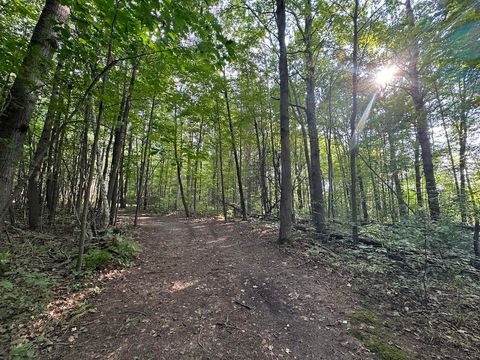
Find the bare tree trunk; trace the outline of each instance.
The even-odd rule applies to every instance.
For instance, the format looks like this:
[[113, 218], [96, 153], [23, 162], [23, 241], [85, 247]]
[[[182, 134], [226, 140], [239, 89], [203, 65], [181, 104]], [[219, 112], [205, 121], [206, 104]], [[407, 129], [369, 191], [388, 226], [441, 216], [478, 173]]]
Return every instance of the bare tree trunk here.
[[150, 151], [150, 140], [148, 144], [149, 145], [147, 151], [148, 151], [146, 159], [146, 163], [145, 178], [143, 192], [143, 211], [147, 211], [148, 207], [149, 199], [148, 200], [149, 192], [149, 178], [151, 162], [149, 157], [148, 154]]
[[[134, 226], [138, 226], [138, 216], [141, 205], [142, 193], [143, 184], [145, 175], [146, 164], [149, 153], [150, 139], [150, 135], [154, 116], [155, 100], [155, 96], [152, 100], [151, 108], [147, 126], [147, 130], [143, 144], [142, 149], [142, 159], [140, 167], [139, 177], [137, 185], [136, 202], [136, 206], [134, 222]], [[186, 207], [186, 215], [188, 218], [188, 210]]]
[[295, 98], [296, 106], [295, 107], [298, 120], [301, 129], [302, 137], [303, 149], [305, 157], [305, 161], [307, 169], [307, 173], [309, 182], [309, 188], [308, 190], [310, 195], [311, 191], [312, 186], [311, 183], [312, 179], [311, 172], [311, 163], [308, 144], [308, 139], [307, 132], [305, 127], [305, 123], [302, 112], [298, 109], [299, 105], [296, 92], [294, 87], [292, 87], [292, 92]]
[[357, 211], [356, 170], [357, 142], [356, 144], [355, 133], [358, 101], [357, 99], [358, 77], [358, 21], [359, 1], [355, 0], [353, 19], [354, 24], [353, 43], [353, 52], [352, 61], [353, 65], [352, 86], [352, 112], [350, 120], [351, 141], [350, 148], [350, 167], [351, 189], [351, 214], [352, 236], [353, 241], [358, 241], [358, 226]]
[[286, 22], [285, 5], [285, 0], [276, 0], [276, 19], [278, 30], [279, 54], [280, 52], [279, 63], [280, 91], [280, 127], [281, 149], [281, 188], [280, 211], [280, 228], [278, 241], [282, 243], [290, 241], [292, 225], [292, 186], [291, 171], [290, 148], [289, 110], [289, 77], [288, 70], [287, 49], [285, 41]]
[[37, 145], [33, 159], [32, 158], [33, 167], [30, 178], [29, 178], [27, 191], [29, 215], [29, 227], [32, 229], [36, 229], [40, 226], [41, 214], [41, 204], [40, 200], [41, 196], [41, 170], [45, 156], [48, 150], [51, 138], [52, 128], [55, 120], [57, 109], [59, 93], [59, 79], [62, 66], [62, 62], [58, 62], [52, 86], [52, 92], [43, 128], [42, 133]]
[[[78, 254], [76, 268], [77, 271], [81, 271], [87, 230], [87, 220], [89, 209], [90, 196], [95, 170], [95, 162], [99, 139], [101, 125], [100, 121], [103, 116], [104, 107], [103, 104], [103, 95], [99, 107], [99, 112], [97, 116], [97, 120], [95, 126], [94, 137], [90, 157], [87, 180], [85, 186], [83, 205], [80, 223], [80, 235], [78, 247]], [[87, 109], [86, 112], [86, 119], [90, 120], [92, 113], [92, 107], [90, 95], [86, 102]], [[105, 77], [102, 82], [102, 94], [105, 94], [106, 81]]]
[[220, 177], [221, 188], [222, 204], [222, 208], [223, 212], [224, 220], [227, 221], [227, 210], [225, 198], [224, 174], [223, 169], [223, 160], [222, 139], [220, 119], [220, 114], [218, 106], [218, 101], [216, 101], [216, 110], [217, 114], [216, 118], [217, 122], [218, 150], [219, 159]]
[[474, 254], [476, 258], [480, 258], [480, 230], [479, 209], [475, 199], [475, 192], [473, 191], [468, 173], [466, 173], [466, 180], [473, 208], [474, 223], [473, 246]]
[[315, 111], [315, 66], [313, 56], [313, 32], [312, 25], [313, 21], [311, 0], [307, 0], [307, 5], [305, 23], [305, 48], [306, 86], [307, 87], [306, 96], [306, 115], [308, 128], [308, 132], [310, 144], [310, 173], [311, 179], [310, 183], [311, 187], [310, 193], [311, 197], [312, 218], [317, 232], [323, 233], [325, 230], [325, 214], [322, 183], [322, 177], [320, 163], [320, 151], [319, 146], [317, 125]]
[[[415, 48], [416, 44], [412, 44], [411, 57], [409, 64], [410, 87], [409, 92], [415, 105], [416, 115], [416, 124], [418, 140], [421, 148], [421, 154], [423, 165], [429, 209], [431, 219], [435, 220], [440, 217], [440, 209], [432, 158], [432, 154], [430, 141], [428, 131], [427, 112], [426, 114], [424, 95], [422, 87], [420, 83], [417, 63], [419, 55], [419, 51]], [[410, 0], [406, 0], [406, 4], [407, 18], [410, 29], [414, 32], [415, 23], [413, 11]]]
[[[257, 148], [259, 156], [259, 161], [260, 185], [262, 206], [264, 215], [265, 215], [269, 212], [268, 201], [268, 194], [266, 174], [266, 154], [265, 143], [263, 133], [263, 129], [259, 129], [258, 123], [256, 117], [253, 117], [254, 123], [256, 139]], [[262, 131], [262, 143], [260, 140], [260, 131]]]
[[200, 125], [198, 143], [197, 142], [195, 161], [194, 167], [193, 184], [193, 207], [194, 213], [196, 213], [197, 207], [197, 187], [199, 160], [199, 156], [202, 144], [203, 136], [203, 131], [204, 119], [202, 118]]
[[133, 144], [133, 137], [134, 136], [130, 135], [128, 144], [127, 158], [124, 171], [125, 175], [124, 176], [123, 194], [121, 198], [122, 200], [120, 206], [123, 209], [125, 209], [127, 204], [128, 190], [129, 181], [131, 172], [131, 156]]
[[[87, 232], [87, 222], [91, 189], [95, 171], [95, 163], [99, 140], [101, 127], [105, 108], [104, 97], [105, 97], [108, 74], [107, 72], [102, 75], [102, 86], [100, 92], [100, 99], [98, 107], [98, 112], [95, 126], [94, 135], [89, 166], [89, 171], [85, 188], [83, 205], [80, 223], [80, 234], [78, 246], [78, 254], [76, 266], [76, 270], [79, 272], [82, 268], [86, 234]], [[117, 13], [115, 8], [115, 16], [111, 24], [109, 42], [106, 63], [109, 64], [112, 58], [113, 40], [113, 33]], [[90, 94], [88, 94], [86, 105], [89, 109], [92, 107]], [[85, 111], [91, 113], [91, 109]], [[92, 116], [86, 116], [86, 118], [90, 118]]]
[[[176, 163], [177, 175], [177, 179], [181, 197], [186, 217], [190, 217], [190, 213], [189, 210], [188, 205], [184, 191], [181, 172], [182, 167], [181, 160], [178, 153], [177, 136], [178, 129], [176, 107], [175, 110], [175, 129], [174, 150], [174, 154]], [[182, 138], [182, 132], [180, 129], [180, 137]]]
[[459, 146], [459, 161], [460, 183], [460, 207], [461, 219], [463, 223], [467, 223], [467, 206], [466, 183], [466, 150], [468, 129], [467, 122], [467, 116], [465, 112], [465, 106], [466, 108], [464, 92], [465, 83], [459, 85], [460, 91], [460, 120], [458, 128]]
[[455, 187], [458, 199], [460, 199], [460, 191], [457, 173], [456, 170], [450, 138], [448, 134], [447, 128], [445, 120], [446, 116], [445, 116], [437, 85], [434, 81], [435, 94], [436, 98], [439, 108], [440, 112], [440, 116], [447, 144], [447, 148], [452, 172], [454, 179]]
[[[55, 150], [55, 160], [53, 166], [53, 170], [51, 176], [51, 189], [50, 187], [51, 194], [47, 196], [47, 205], [49, 212], [48, 217], [50, 225], [54, 225], [55, 221], [59, 197], [60, 189], [60, 180], [62, 176], [62, 158], [63, 150], [65, 139], [65, 135], [66, 127], [62, 125], [61, 126], [60, 113], [57, 117], [57, 125], [60, 129]], [[68, 91], [67, 106], [66, 104], [65, 117], [69, 114], [72, 98], [72, 89], [71, 85], [68, 85], [69, 90]]]
[[367, 223], [370, 221], [369, 218], [367, 202], [366, 196], [366, 192], [364, 187], [363, 176], [359, 173], [358, 179], [358, 183], [360, 192], [361, 204], [363, 220], [363, 223]]
[[397, 161], [395, 151], [395, 146], [391, 129], [387, 129], [387, 137], [389, 145], [390, 164], [391, 166], [392, 176], [395, 188], [396, 195], [398, 204], [400, 217], [403, 217], [407, 215], [407, 208], [405, 202], [403, 198], [403, 191], [401, 186], [400, 179], [398, 173]]
[[331, 150], [333, 120], [332, 111], [332, 95], [333, 79], [331, 79], [329, 88], [328, 97], [328, 125], [326, 135], [326, 147], [328, 166], [328, 184], [329, 182], [328, 190], [328, 217], [334, 219], [335, 217], [334, 196], [335, 190], [333, 180], [334, 182], [334, 169], [333, 165], [332, 148]]
[[136, 78], [136, 65], [133, 65], [129, 87], [127, 92], [122, 100], [115, 130], [115, 134], [112, 155], [112, 161], [109, 180], [107, 197], [110, 207], [109, 222], [111, 226], [114, 222], [116, 217], [117, 206], [118, 190], [119, 172], [122, 155], [128, 123], [128, 119], [131, 106], [131, 102], [134, 85]]
[[[229, 124], [230, 133], [232, 149], [234, 157], [236, 168], [238, 187], [240, 199], [240, 203], [242, 215], [242, 220], [247, 220], [247, 216], [244, 196], [242, 178], [241, 171], [241, 167], [235, 141], [234, 131], [233, 126], [231, 114], [230, 105], [227, 88], [228, 84], [226, 83], [224, 91], [224, 97], [226, 102], [228, 122]], [[225, 81], [226, 81], [225, 74], [224, 75]]]
[[88, 134], [89, 124], [91, 120], [90, 118], [91, 114], [89, 112], [90, 110], [89, 106], [85, 106], [84, 119], [84, 126], [82, 140], [82, 145], [79, 164], [79, 179], [75, 204], [76, 214], [80, 214], [82, 205], [82, 196], [84, 192], [85, 184], [86, 180], [85, 173], [87, 171], [88, 153]]
[[69, 8], [60, 4], [59, 0], [47, 0], [34, 30], [23, 61], [16, 78], [10, 90], [8, 102], [0, 115], [0, 189], [0, 228], [3, 223], [2, 219], [10, 201], [13, 182], [12, 181], [17, 165], [22, 155], [24, 142], [29, 127], [29, 123], [37, 101], [39, 88], [43, 86], [43, 82], [45, 75], [49, 74], [51, 69], [51, 61], [58, 46], [57, 39], [59, 30], [57, 25], [66, 23], [69, 15]]
[[415, 181], [415, 182], [417, 205], [419, 208], [423, 208], [423, 201], [422, 186], [422, 182], [420, 166], [420, 154], [418, 140], [415, 145], [414, 157]]

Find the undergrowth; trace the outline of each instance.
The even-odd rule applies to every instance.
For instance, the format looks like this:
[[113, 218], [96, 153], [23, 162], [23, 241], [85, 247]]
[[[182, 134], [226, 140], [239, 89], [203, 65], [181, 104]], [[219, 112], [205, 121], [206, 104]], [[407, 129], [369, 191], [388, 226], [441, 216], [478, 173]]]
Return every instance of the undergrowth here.
[[[303, 230], [299, 238], [308, 243], [305, 249], [305, 255], [312, 261], [318, 260], [331, 266], [340, 274], [348, 277], [352, 288], [365, 307], [372, 308], [381, 313], [388, 323], [391, 333], [407, 333], [410, 338], [424, 345], [426, 353], [434, 347], [440, 352], [448, 352], [452, 359], [475, 358], [479, 356], [478, 339], [480, 316], [477, 310], [480, 299], [480, 271], [472, 265], [472, 230], [466, 227], [448, 220], [433, 222], [417, 217], [410, 217], [395, 224], [385, 225], [372, 223], [361, 227], [361, 238], [375, 240], [373, 245], [361, 241], [355, 244], [349, 237], [347, 228], [331, 227], [332, 234], [337, 236], [322, 242], [310, 229]], [[375, 334], [368, 334], [362, 329], [355, 334], [371, 349], [375, 348], [375, 352], [389, 352], [388, 346], [384, 346], [378, 342]]]
[[[21, 359], [28, 359], [36, 357], [36, 348], [41, 345], [45, 346], [51, 343], [43, 334], [37, 336], [29, 329], [31, 320], [45, 313], [47, 305], [54, 299], [65, 294], [73, 294], [91, 284], [98, 272], [106, 269], [132, 266], [136, 256], [141, 250], [139, 245], [130, 238], [127, 231], [115, 229], [106, 231], [102, 236], [88, 243], [84, 259], [84, 271], [80, 274], [74, 273], [77, 249], [75, 236], [65, 229], [57, 229], [54, 235], [35, 232], [18, 228], [9, 228], [10, 242], [0, 244], [0, 358]], [[76, 314], [74, 309], [71, 316]]]

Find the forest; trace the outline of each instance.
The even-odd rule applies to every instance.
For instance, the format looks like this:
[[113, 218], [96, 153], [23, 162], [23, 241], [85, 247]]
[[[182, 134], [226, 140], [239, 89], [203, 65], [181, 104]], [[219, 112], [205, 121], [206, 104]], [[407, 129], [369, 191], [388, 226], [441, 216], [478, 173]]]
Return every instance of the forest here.
[[[86, 358], [393, 359], [474, 359], [480, 357], [480, 102], [480, 2], [476, 0], [136, 0], [2, 0], [0, 10], [0, 358]], [[303, 324], [317, 318], [299, 311], [310, 306], [312, 315], [327, 298], [332, 298], [331, 328]], [[186, 334], [176, 332], [175, 320], [160, 328], [148, 328], [160, 314], [170, 314], [183, 319]], [[227, 303], [204, 305], [215, 288], [233, 298]], [[132, 305], [137, 310], [112, 310], [109, 298]], [[155, 291], [172, 307], [147, 302]], [[231, 282], [211, 276], [227, 268]], [[228, 315], [213, 320], [214, 306]], [[92, 337], [96, 326], [107, 341]], [[177, 309], [192, 307], [193, 316]], [[266, 327], [285, 329], [274, 334]], [[124, 287], [135, 290], [126, 298]], [[175, 284], [162, 289], [161, 281]], [[120, 313], [127, 318], [115, 324]]]

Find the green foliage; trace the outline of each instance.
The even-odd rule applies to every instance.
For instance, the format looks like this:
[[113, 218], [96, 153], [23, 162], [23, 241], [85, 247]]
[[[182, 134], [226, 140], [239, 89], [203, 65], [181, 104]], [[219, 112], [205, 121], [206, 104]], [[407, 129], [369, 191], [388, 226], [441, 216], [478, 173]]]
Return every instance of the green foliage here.
[[0, 276], [1, 276], [6, 272], [7, 272], [10, 266], [11, 260], [11, 256], [9, 251], [3, 251], [5, 252], [0, 252]]
[[87, 252], [84, 257], [85, 263], [85, 269], [88, 271], [100, 270], [112, 264], [124, 267], [132, 265], [134, 259], [141, 250], [141, 247], [134, 241], [124, 238], [122, 234], [114, 233], [112, 231], [108, 231], [104, 237], [104, 241], [111, 242], [111, 245], [104, 249], [93, 249]]
[[471, 244], [472, 232], [458, 223], [447, 219], [442, 219], [435, 222], [431, 222], [427, 219], [415, 216], [403, 218], [398, 222], [389, 226], [376, 223], [367, 225], [362, 227], [362, 234], [367, 237], [377, 240], [383, 243], [385, 247], [396, 249], [414, 248], [419, 250], [424, 249], [426, 242], [427, 246], [427, 250], [446, 256], [468, 256], [471, 252]]
[[113, 257], [111, 253], [107, 250], [101, 249], [93, 249], [85, 254], [84, 258], [85, 264], [85, 270], [92, 271], [104, 268], [105, 267], [112, 262]]
[[10, 358], [13, 360], [24, 360], [33, 359], [37, 357], [37, 346], [39, 345], [52, 344], [51, 340], [43, 336], [38, 336], [32, 342], [22, 338], [12, 341], [9, 353]]
[[0, 302], [2, 305], [0, 308], [0, 320], [9, 318], [15, 314], [24, 311], [34, 312], [43, 306], [43, 302], [52, 294], [53, 290], [57, 284], [57, 280], [50, 276], [38, 271], [28, 271], [20, 267], [4, 274], [10, 279], [4, 279], [0, 281]]
[[121, 239], [116, 241], [114, 245], [112, 246], [111, 250], [114, 255], [114, 262], [121, 266], [132, 266], [133, 260], [138, 254], [141, 250], [141, 247], [136, 243], [129, 240]]
[[36, 352], [34, 343], [24, 339], [18, 339], [12, 342], [10, 351], [9, 355], [12, 360], [22, 360], [31, 359], [35, 358]]

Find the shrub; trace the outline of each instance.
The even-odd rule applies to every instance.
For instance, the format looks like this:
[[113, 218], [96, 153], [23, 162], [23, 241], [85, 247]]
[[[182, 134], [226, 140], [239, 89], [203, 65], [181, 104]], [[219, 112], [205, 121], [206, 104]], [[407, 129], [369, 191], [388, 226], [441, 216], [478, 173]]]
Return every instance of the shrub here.
[[115, 262], [122, 266], [131, 266], [133, 260], [136, 256], [141, 250], [140, 246], [134, 242], [127, 240], [121, 239], [116, 241], [114, 245], [112, 246], [111, 250], [115, 255]]
[[92, 271], [97, 270], [103, 268], [107, 265], [112, 262], [113, 256], [109, 251], [102, 249], [94, 249], [85, 254], [85, 268]]

